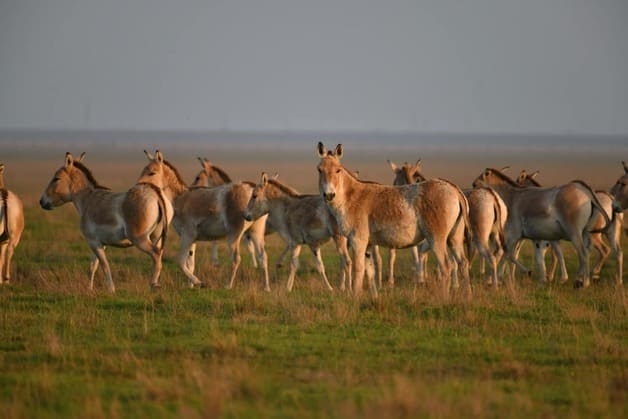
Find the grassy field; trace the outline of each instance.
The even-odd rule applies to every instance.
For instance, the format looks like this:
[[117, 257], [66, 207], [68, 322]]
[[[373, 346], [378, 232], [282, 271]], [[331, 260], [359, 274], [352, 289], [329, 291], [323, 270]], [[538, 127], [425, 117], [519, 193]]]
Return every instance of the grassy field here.
[[[529, 278], [518, 278], [514, 284], [494, 290], [485, 287], [473, 263], [473, 299], [456, 294], [443, 298], [433, 283], [417, 289], [411, 283], [412, 269], [408, 252], [399, 251], [396, 289], [385, 289], [375, 302], [366, 296], [359, 301], [338, 291], [326, 293], [316, 273], [311, 255], [304, 250], [294, 292], [285, 293], [286, 271], [271, 270], [273, 292], [263, 293], [261, 273], [252, 268], [246, 250], [234, 291], [222, 289], [228, 273], [226, 246], [220, 248], [221, 266], [211, 266], [208, 245], [201, 244], [197, 253], [197, 271], [210, 288], [190, 290], [173, 259], [179, 242], [174, 231], [169, 238], [161, 281], [163, 288], [157, 293], [149, 290], [150, 260], [135, 249], [108, 249], [117, 295], [107, 294], [102, 273], [97, 274], [96, 291], [87, 291], [87, 275], [90, 253], [78, 229], [78, 218], [70, 205], [47, 213], [36, 206], [40, 192], [63, 160], [61, 152], [56, 158], [24, 159], [23, 164], [7, 164], [7, 186], [25, 198], [27, 228], [15, 255], [12, 285], [0, 287], [0, 418], [62, 417], [374, 417], [626, 417], [628, 410], [628, 313], [625, 288], [617, 288], [610, 279], [616, 265], [608, 262], [600, 281], [583, 290], [574, 290], [571, 283], [540, 288]], [[119, 190], [132, 184], [145, 161], [140, 156], [131, 163], [121, 160], [116, 171], [94, 158], [93, 166], [96, 179]], [[336, 286], [339, 276], [338, 259], [331, 244], [322, 248], [330, 280]], [[277, 237], [269, 236], [267, 246], [272, 266], [283, 245]], [[569, 246], [564, 246], [569, 272], [575, 274], [576, 257]], [[181, 170], [188, 180], [196, 170], [192, 156], [190, 165]], [[532, 267], [530, 248], [524, 248], [523, 262]], [[269, 167], [253, 168], [240, 163], [249, 173]]]

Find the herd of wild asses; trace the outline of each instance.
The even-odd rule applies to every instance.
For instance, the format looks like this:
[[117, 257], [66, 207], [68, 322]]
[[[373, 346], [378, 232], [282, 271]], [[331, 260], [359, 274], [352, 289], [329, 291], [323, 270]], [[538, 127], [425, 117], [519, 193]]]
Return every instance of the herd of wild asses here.
[[[66, 152], [64, 164], [54, 172], [39, 201], [41, 207], [47, 211], [71, 201], [80, 215], [80, 229], [93, 253], [89, 273], [89, 287], [93, 289], [95, 273], [100, 265], [104, 272], [109, 290], [116, 291], [104, 246], [128, 247], [135, 246], [152, 258], [151, 287], [158, 288], [165, 243], [172, 225], [181, 239], [177, 261], [192, 288], [204, 285], [195, 273], [196, 242], [226, 239], [230, 251], [231, 271], [226, 287], [233, 287], [240, 262], [240, 241], [244, 237], [256, 265], [262, 268], [265, 290], [270, 290], [267, 255], [264, 246], [265, 234], [276, 233], [287, 243], [276, 264], [289, 257], [288, 291], [293, 287], [301, 247], [306, 244], [314, 254], [317, 269], [326, 288], [333, 289], [325, 271], [320, 248], [332, 238], [340, 257], [341, 274], [340, 289], [361, 294], [365, 275], [372, 296], [383, 286], [383, 272], [379, 246], [391, 249], [387, 282], [390, 287], [394, 284], [395, 249], [412, 248], [416, 284], [425, 282], [426, 257], [431, 253], [437, 264], [437, 281], [447, 290], [460, 287], [470, 293], [469, 261], [478, 253], [483, 271], [487, 267], [488, 284], [497, 287], [505, 274], [512, 278], [516, 269], [531, 274], [518, 260], [522, 239], [530, 239], [534, 244], [538, 281], [543, 284], [552, 279], [559, 265], [561, 282], [567, 282], [568, 276], [559, 241], [568, 239], [576, 250], [579, 266], [574, 287], [588, 287], [612, 252], [616, 260], [615, 283], [622, 285], [623, 254], [621, 244], [623, 213], [628, 207], [628, 165], [622, 161], [624, 172], [609, 191], [593, 191], [585, 182], [578, 180], [554, 187], [542, 187], [535, 179], [537, 173], [521, 172], [517, 179], [510, 178], [503, 169], [487, 168], [477, 175], [470, 190], [464, 190], [442, 178], [426, 178], [421, 172], [420, 160], [414, 165], [388, 162], [394, 174], [393, 185], [386, 185], [361, 179], [341, 163], [345, 148], [339, 144], [332, 151], [317, 143], [319, 195], [304, 195], [263, 172], [257, 182], [233, 182], [225, 172], [205, 159], [199, 158], [202, 168], [190, 186], [184, 181], [175, 167], [166, 160], [161, 152], [146, 153], [148, 160], [135, 185], [127, 191], [115, 192], [100, 184], [83, 162], [85, 153], [78, 157]], [[3, 185], [4, 164], [0, 164], [0, 283], [10, 281], [11, 260], [24, 228], [23, 206], [18, 196]], [[601, 254], [598, 262], [590, 270], [589, 255], [593, 247]], [[545, 254], [551, 248], [553, 260], [549, 273], [545, 266]], [[217, 264], [216, 246], [212, 257]]]

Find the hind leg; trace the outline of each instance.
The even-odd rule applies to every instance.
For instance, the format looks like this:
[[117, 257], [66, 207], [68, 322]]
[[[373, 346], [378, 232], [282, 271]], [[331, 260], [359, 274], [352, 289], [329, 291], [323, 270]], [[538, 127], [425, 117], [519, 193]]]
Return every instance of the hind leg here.
[[[105, 250], [104, 246], [98, 244], [90, 245], [91, 249], [96, 258], [104, 272], [107, 282], [108, 287], [111, 293], [115, 293], [115, 287], [112, 278], [110, 267], [108, 261], [106, 257]], [[93, 288], [93, 283], [91, 283], [89, 288]]]
[[387, 282], [390, 287], [394, 286], [394, 268], [396, 260], [396, 249], [390, 247], [389, 252], [389, 266], [388, 277]]
[[177, 260], [179, 266], [188, 280], [189, 287], [192, 288], [197, 285], [201, 285], [203, 283], [194, 275], [195, 265], [195, 252], [196, 244], [192, 241], [195, 239], [185, 236], [187, 235], [182, 235], [180, 241], [180, 247]]
[[[219, 261], [218, 250], [219, 245], [218, 241], [213, 241], [211, 244], [212, 249], [211, 254], [212, 254], [211, 258], [213, 266], [217, 266], [219, 265]], [[192, 271], [193, 273], [193, 268]]]
[[352, 285], [351, 282], [352, 267], [352, 263], [347, 246], [347, 239], [343, 236], [339, 234], [335, 234], [333, 237], [337, 250], [340, 256], [340, 264], [342, 272], [341, 277], [341, 282], [340, 289], [344, 291], [346, 289], [351, 290]]
[[97, 270], [99, 266], [99, 260], [96, 254], [94, 252], [90, 261], [89, 284], [89, 289], [93, 291], [94, 285], [95, 275]]
[[607, 259], [610, 255], [611, 251], [610, 247], [603, 241], [601, 233], [595, 233], [590, 236], [592, 246], [597, 250], [600, 256], [598, 261], [593, 268], [592, 273], [593, 279], [599, 279], [601, 270]]
[[6, 273], [9, 269], [7, 261], [7, 255], [8, 241], [4, 241], [6, 242], [0, 243], [0, 285], [4, 282], [8, 283], [10, 279], [7, 279], [7, 273]]
[[333, 288], [329, 282], [326, 273], [324, 264], [322, 258], [321, 252], [319, 247], [311, 248], [315, 258], [316, 266], [317, 270], [321, 277], [325, 286], [326, 286], [329, 291], [333, 291]]
[[151, 257], [153, 266], [153, 270], [151, 278], [149, 283], [152, 288], [160, 288], [159, 279], [162, 268], [162, 261], [163, 249], [152, 243], [149, 238], [145, 236], [134, 240], [134, 245], [140, 250], [147, 254]]
[[259, 267], [258, 262], [259, 257], [260, 257], [256, 250], [256, 247], [250, 233], [246, 232], [244, 236], [246, 246], [251, 257], [253, 267], [256, 269]]

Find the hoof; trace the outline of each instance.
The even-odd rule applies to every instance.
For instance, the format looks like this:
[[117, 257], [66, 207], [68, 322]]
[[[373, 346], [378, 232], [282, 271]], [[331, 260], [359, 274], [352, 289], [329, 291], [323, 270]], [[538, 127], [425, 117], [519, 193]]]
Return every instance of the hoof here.
[[584, 282], [582, 280], [578, 280], [574, 282], [574, 289], [584, 288], [585, 286]]
[[153, 290], [157, 290], [161, 289], [161, 285], [158, 283], [152, 283], [151, 285], [151, 289]]

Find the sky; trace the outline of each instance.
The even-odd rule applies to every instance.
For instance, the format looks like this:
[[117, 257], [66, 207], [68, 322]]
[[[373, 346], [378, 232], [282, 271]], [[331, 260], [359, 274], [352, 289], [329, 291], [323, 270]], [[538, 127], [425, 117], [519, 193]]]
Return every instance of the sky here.
[[213, 1], [209, 0], [0, 0], [0, 130], [345, 131], [628, 135], [628, 0], [418, 0], [414, 1], [322, 0]]

